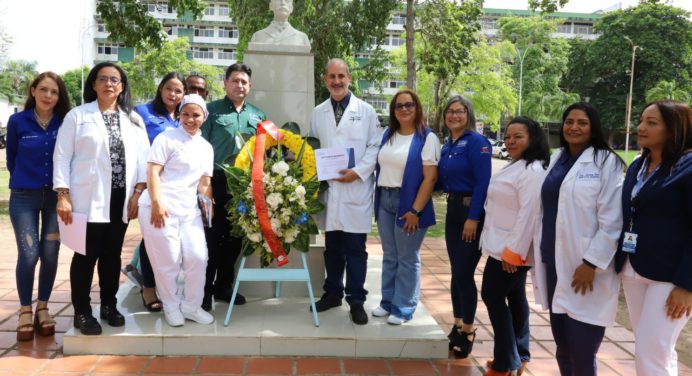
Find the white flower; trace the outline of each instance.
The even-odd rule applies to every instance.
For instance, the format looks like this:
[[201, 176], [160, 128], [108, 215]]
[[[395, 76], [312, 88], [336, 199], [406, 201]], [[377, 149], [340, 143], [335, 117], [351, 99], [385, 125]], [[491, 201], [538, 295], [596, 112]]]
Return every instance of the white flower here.
[[277, 193], [270, 193], [266, 198], [266, 203], [272, 208], [270, 209], [276, 210], [279, 206], [279, 205], [283, 203], [283, 198], [281, 194]]
[[288, 176], [284, 179], [284, 183], [287, 185], [292, 185], [296, 183], [296, 181], [293, 177], [289, 176]]
[[250, 233], [247, 235], [249, 240], [254, 243], [261, 241], [262, 237], [260, 233]]
[[291, 227], [284, 232], [284, 242], [288, 243], [289, 244], [293, 243], [297, 237], [298, 233], [297, 229], [295, 227]]
[[270, 221], [272, 229], [278, 237], [282, 235], [281, 226], [279, 219], [275, 218], [271, 218]]
[[295, 189], [295, 193], [297, 197], [302, 198], [305, 196], [306, 192], [304, 186], [300, 185]]
[[288, 171], [289, 171], [289, 166], [286, 162], [282, 161], [279, 161], [272, 166], [272, 171], [277, 174], [281, 176], [286, 176]]

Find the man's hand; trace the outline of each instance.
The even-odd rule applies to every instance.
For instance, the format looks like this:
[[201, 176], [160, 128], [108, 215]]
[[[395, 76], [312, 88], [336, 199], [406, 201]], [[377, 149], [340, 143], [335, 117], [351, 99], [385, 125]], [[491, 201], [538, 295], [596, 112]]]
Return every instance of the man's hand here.
[[339, 171], [342, 175], [340, 178], [333, 179], [336, 181], [344, 183], [349, 183], [354, 181], [359, 178], [358, 174], [354, 171], [351, 169], [348, 169]]
[[583, 263], [578, 267], [577, 267], [574, 273], [573, 278], [571, 285], [574, 289], [575, 293], [584, 295], [588, 292], [593, 291], [593, 281], [595, 277], [595, 269], [588, 265]]

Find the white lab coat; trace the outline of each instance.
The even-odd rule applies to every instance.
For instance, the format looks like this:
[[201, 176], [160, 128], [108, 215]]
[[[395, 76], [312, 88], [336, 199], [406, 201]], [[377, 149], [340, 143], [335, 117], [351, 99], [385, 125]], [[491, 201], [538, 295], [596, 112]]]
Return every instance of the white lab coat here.
[[[54, 163], [53, 184], [54, 188], [69, 188], [73, 212], [88, 214], [88, 222], [106, 223], [110, 222], [111, 166], [109, 151], [109, 135], [96, 100], [72, 109], [66, 116], [58, 132], [53, 158]], [[123, 210], [122, 222], [127, 223], [127, 206], [136, 184], [146, 182], [146, 164], [149, 145], [146, 131], [142, 125], [130, 120], [129, 115], [120, 109], [120, 129], [125, 151], [126, 197]]]
[[[609, 153], [603, 158], [604, 153], [599, 153], [598, 163], [594, 163], [594, 149], [590, 146], [581, 155], [566, 176], [560, 187], [556, 228], [555, 261], [558, 280], [553, 299], [552, 307], [553, 313], [566, 314], [576, 320], [599, 326], [611, 326], [614, 322], [617, 309], [620, 278], [614, 271], [613, 260], [622, 227], [621, 194], [624, 177], [623, 167], [614, 154]], [[545, 266], [541, 261], [540, 243], [542, 231], [542, 209], [538, 221], [538, 226], [534, 240], [534, 256], [537, 261], [533, 270], [535, 301], [548, 310], [547, 282]], [[582, 264], [582, 258], [597, 266], [592, 292], [588, 292], [584, 295], [575, 293], [571, 285], [573, 274], [577, 267]], [[552, 154], [548, 172], [554, 166], [562, 150]]]
[[321, 144], [321, 148], [341, 147], [354, 149], [355, 159], [355, 165], [353, 169], [360, 177], [351, 183], [343, 183], [335, 181], [329, 181], [329, 189], [319, 198], [327, 205], [324, 213], [316, 218], [320, 228], [327, 231], [343, 231], [353, 233], [369, 233], [371, 229], [373, 206], [374, 180], [374, 173], [382, 132], [379, 126], [376, 112], [370, 105], [351, 94], [349, 102], [337, 128], [330, 98], [314, 108], [312, 113], [310, 135], [319, 139]]
[[525, 160], [519, 160], [505, 167], [491, 178], [485, 208], [486, 214], [480, 242], [483, 253], [498, 260], [502, 260], [502, 255], [505, 248], [519, 255], [522, 260], [526, 260], [526, 265], [533, 265], [533, 258], [532, 245], [538, 217], [541, 211], [539, 194], [546, 172], [541, 161], [533, 161], [528, 167]]

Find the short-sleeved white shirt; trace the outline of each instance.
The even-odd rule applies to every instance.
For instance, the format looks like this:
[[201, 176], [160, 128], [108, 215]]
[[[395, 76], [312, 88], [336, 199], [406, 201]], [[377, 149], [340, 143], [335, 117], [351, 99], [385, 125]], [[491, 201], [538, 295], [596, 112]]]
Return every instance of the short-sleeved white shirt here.
[[[378, 162], [380, 166], [378, 181], [378, 186], [385, 187], [401, 187], [403, 179], [403, 175], [414, 134], [408, 135], [402, 135], [397, 133], [392, 136], [390, 140], [387, 140], [380, 150], [378, 156]], [[441, 146], [438, 137], [431, 131], [427, 136], [421, 153], [422, 161], [424, 166], [437, 166], [440, 159]]]
[[[199, 211], [197, 201], [197, 189], [200, 179], [204, 176], [213, 176], [213, 147], [202, 137], [200, 132], [193, 136], [186, 132], [182, 126], [178, 128], [169, 128], [154, 139], [149, 154], [148, 162], [155, 163], [164, 167], [160, 175], [160, 185], [159, 189], [160, 199], [170, 215], [183, 216], [196, 215]], [[139, 206], [151, 206], [151, 199], [146, 189], [139, 200]]]

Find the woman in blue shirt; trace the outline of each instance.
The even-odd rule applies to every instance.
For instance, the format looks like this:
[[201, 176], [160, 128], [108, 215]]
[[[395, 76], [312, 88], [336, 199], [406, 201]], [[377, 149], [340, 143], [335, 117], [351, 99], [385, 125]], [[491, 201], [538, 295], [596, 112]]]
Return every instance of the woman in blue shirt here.
[[474, 322], [477, 304], [477, 288], [474, 278], [474, 273], [481, 256], [479, 242], [484, 216], [483, 207], [491, 174], [491, 146], [488, 140], [476, 132], [475, 115], [471, 103], [464, 97], [454, 96], [447, 103], [444, 110], [444, 121], [451, 134], [443, 146], [439, 166], [439, 178], [437, 187], [448, 194], [445, 230], [445, 238], [452, 272], [451, 293], [455, 323], [449, 335], [450, 347], [457, 358], [466, 358], [471, 352], [475, 338]]
[[400, 325], [411, 319], [419, 301], [420, 267], [420, 247], [428, 227], [435, 224], [435, 216], [432, 203], [432, 194], [437, 176], [437, 166], [440, 156], [440, 145], [437, 137], [423, 122], [423, 111], [418, 96], [410, 90], [403, 90], [396, 94], [390, 104], [390, 126], [383, 136], [379, 150], [376, 169], [377, 173], [375, 204], [375, 217], [382, 242], [383, 254], [382, 279], [382, 298], [380, 304], [372, 313], [376, 318], [388, 316], [387, 323], [394, 325]]
[[[161, 133], [169, 128], [177, 128], [179, 124], [179, 107], [186, 90], [186, 82], [182, 75], [174, 72], [164, 76], [158, 86], [155, 98], [149, 103], [135, 106], [134, 111], [141, 117], [146, 128], [150, 144]], [[138, 254], [142, 277], [142, 301], [146, 309], [151, 312], [161, 311], [162, 305], [156, 296], [155, 280], [151, 265], [146, 250], [144, 240], [138, 246]], [[136, 254], [133, 259], [138, 259]]]
[[678, 375], [675, 346], [678, 336], [690, 318], [692, 310], [692, 109], [685, 103], [666, 100], [647, 105], [641, 115], [637, 129], [639, 145], [643, 151], [642, 157], [633, 162], [627, 172], [622, 193], [623, 232], [616, 258], [616, 269], [621, 275], [632, 327], [635, 335], [635, 363], [637, 375]]
[[[6, 157], [10, 178], [9, 186], [11, 190], [9, 208], [9, 212], [17, 243], [18, 255], [16, 270], [16, 282], [21, 305], [16, 340], [23, 341], [33, 340], [34, 329], [42, 336], [54, 335], [55, 329], [55, 322], [48, 313], [47, 302], [50, 297], [56, 275], [60, 242], [56, 212], [57, 196], [52, 184], [53, 163], [52, 158], [58, 129], [70, 108], [70, 103], [65, 85], [58, 75], [52, 72], [44, 72], [37, 76], [30, 85], [27, 99], [23, 111], [12, 115], [8, 120]], [[32, 317], [32, 294], [36, 263], [40, 260], [38, 298], [35, 317]], [[39, 218], [42, 225], [39, 229]]]

